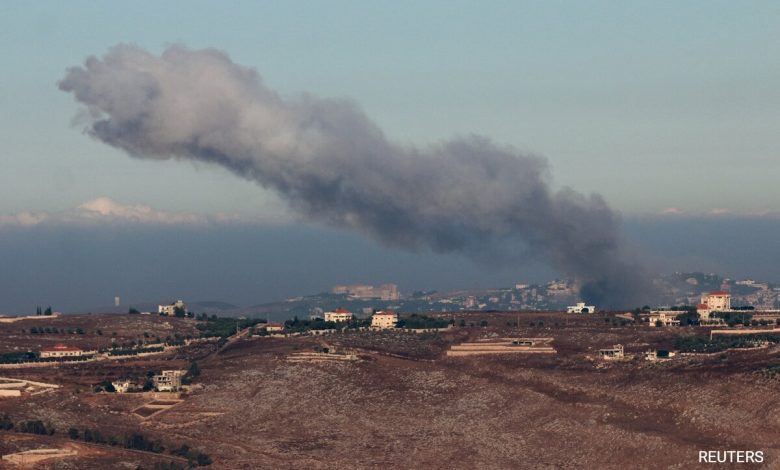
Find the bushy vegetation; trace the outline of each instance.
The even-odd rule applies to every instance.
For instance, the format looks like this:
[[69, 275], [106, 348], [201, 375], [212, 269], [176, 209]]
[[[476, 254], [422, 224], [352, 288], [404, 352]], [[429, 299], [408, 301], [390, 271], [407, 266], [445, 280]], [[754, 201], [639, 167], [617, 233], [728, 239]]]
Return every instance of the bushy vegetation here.
[[0, 364], [22, 363], [36, 360], [39, 356], [33, 352], [11, 352], [9, 353], [4, 353], [0, 354]]
[[85, 331], [80, 327], [75, 329], [71, 328], [65, 329], [66, 328], [46, 327], [32, 327], [29, 331], [30, 334], [65, 334], [74, 335], [72, 334], [84, 335]]
[[680, 326], [693, 325], [700, 325], [700, 316], [694, 307], [689, 307], [682, 313], [676, 316], [676, 319], [680, 321]]
[[91, 356], [77, 356], [55, 357], [41, 358], [37, 353], [31, 352], [15, 352], [13, 353], [6, 353], [0, 354], [0, 364], [10, 364], [36, 362], [64, 362], [85, 361], [91, 358]]
[[50, 425], [46, 426], [41, 420], [27, 420], [29, 421], [24, 421], [18, 424], [16, 428], [19, 432], [26, 433], [42, 435], [52, 435], [55, 433], [55, 429]]
[[[81, 431], [75, 428], [70, 428], [67, 435], [73, 440], [82, 440], [90, 443], [105, 444], [113, 446], [119, 446], [129, 449], [161, 454], [165, 452], [166, 448], [160, 440], [152, 439], [139, 432], [133, 432], [126, 435], [121, 439], [111, 435], [104, 435], [100, 430], [94, 429], [86, 428]], [[178, 456], [186, 458], [190, 467], [205, 466], [212, 464], [212, 459], [206, 454], [191, 448], [185, 444], [169, 451], [170, 455]], [[170, 468], [182, 468], [174, 463]]]
[[111, 356], [118, 356], [137, 355], [143, 353], [161, 352], [165, 350], [163, 346], [157, 346], [155, 347], [143, 347], [139, 348], [117, 349], [112, 349], [107, 353]]
[[191, 449], [188, 445], [184, 444], [180, 447], [172, 451], [172, 454], [186, 458], [191, 466], [209, 466], [212, 462], [212, 460], [207, 454]]
[[[408, 317], [399, 320], [397, 324], [397, 328], [420, 329], [427, 329], [446, 328], [453, 322], [452, 320], [440, 319], [434, 318], [419, 314], [413, 314]], [[483, 326], [487, 326], [487, 322], [484, 322]]]
[[7, 414], [3, 414], [0, 418], [0, 430], [11, 430], [14, 426], [14, 425], [10, 418], [8, 414], [6, 413]]
[[200, 332], [200, 336], [204, 338], [215, 337], [226, 338], [236, 333], [237, 329], [242, 329], [254, 326], [260, 323], [265, 323], [264, 319], [253, 319], [221, 318], [214, 315], [207, 317], [197, 317], [201, 322], [197, 324], [197, 328]]
[[711, 339], [699, 336], [682, 337], [677, 339], [675, 346], [680, 352], [709, 353], [718, 352], [733, 348], [749, 348], [758, 346], [763, 343], [767, 342], [772, 343], [780, 343], [780, 334], [757, 334], [755, 335], [731, 336], [718, 336]]
[[291, 332], [299, 332], [311, 330], [328, 330], [337, 329], [341, 326], [345, 326], [346, 325], [330, 321], [325, 321], [322, 319], [305, 320], [299, 319], [296, 315], [293, 319], [285, 321], [284, 326], [286, 331]]
[[710, 316], [721, 319], [730, 326], [734, 326], [740, 324], [747, 326], [751, 325], [752, 314], [748, 313], [724, 312], [713, 312]]

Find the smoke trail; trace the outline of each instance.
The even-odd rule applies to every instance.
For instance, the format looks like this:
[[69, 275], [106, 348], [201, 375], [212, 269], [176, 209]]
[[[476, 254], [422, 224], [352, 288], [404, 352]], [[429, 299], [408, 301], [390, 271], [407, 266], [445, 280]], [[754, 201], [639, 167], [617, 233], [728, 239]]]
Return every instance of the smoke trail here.
[[359, 231], [390, 246], [415, 250], [428, 248], [440, 252], [458, 252], [479, 260], [517, 260], [529, 254], [540, 256], [582, 284], [582, 297], [599, 305], [621, 306], [634, 304], [644, 282], [641, 274], [621, 257], [620, 220], [598, 195], [585, 196], [568, 189], [555, 192], [550, 188], [546, 160], [521, 154], [477, 136], [454, 139], [424, 148], [402, 146], [387, 139], [353, 102], [341, 99], [324, 99], [305, 94], [286, 99], [267, 87], [255, 70], [233, 63], [227, 55], [215, 50], [191, 50], [178, 44], [170, 47], [159, 57], [135, 46], [117, 45], [101, 59], [90, 57], [83, 67], [72, 67], [58, 86], [87, 107], [90, 135], [135, 157], [153, 159], [181, 158], [215, 163], [282, 195], [295, 211], [313, 220]]

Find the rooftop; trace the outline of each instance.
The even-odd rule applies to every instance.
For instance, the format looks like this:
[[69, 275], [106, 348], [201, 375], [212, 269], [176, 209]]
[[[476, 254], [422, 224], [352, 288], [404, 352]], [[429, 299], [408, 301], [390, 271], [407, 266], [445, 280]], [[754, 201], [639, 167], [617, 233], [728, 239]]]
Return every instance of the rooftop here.
[[64, 344], [60, 343], [59, 343], [54, 346], [55, 347], [42, 349], [42, 351], [52, 352], [57, 351], [57, 352], [62, 351], [82, 351], [82, 349], [76, 347], [68, 346]]

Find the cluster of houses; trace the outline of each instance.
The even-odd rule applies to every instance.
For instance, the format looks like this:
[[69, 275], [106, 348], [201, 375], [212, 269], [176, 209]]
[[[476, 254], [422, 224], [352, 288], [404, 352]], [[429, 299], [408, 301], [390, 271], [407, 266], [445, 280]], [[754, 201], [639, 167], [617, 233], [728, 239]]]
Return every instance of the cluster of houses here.
[[[399, 319], [397, 313], [392, 311], [376, 311], [371, 318], [371, 329], [391, 329], [396, 327]], [[312, 319], [321, 319], [327, 322], [342, 323], [346, 323], [350, 322], [355, 318], [355, 314], [344, 308], [340, 307], [330, 311], [324, 312], [324, 316], [312, 316]], [[280, 333], [284, 331], [285, 325], [281, 323], [268, 322], [270, 323], [260, 324], [257, 328], [268, 333]]]
[[[705, 293], [701, 295], [700, 302], [696, 307], [696, 311], [699, 315], [701, 322], [708, 323], [717, 320], [712, 318], [713, 312], [728, 312], [733, 311], [731, 305], [731, 295], [725, 291], [715, 291]], [[676, 318], [682, 312], [674, 310], [653, 310], [646, 316], [650, 326], [678, 326], [681, 322]]]
[[[395, 328], [398, 321], [398, 314], [392, 311], [376, 311], [371, 318], [371, 328], [378, 329], [388, 329]], [[338, 323], [351, 321], [354, 317], [353, 313], [343, 308], [340, 307], [332, 311], [325, 312], [323, 320]]]
[[[151, 379], [155, 390], [161, 392], [176, 392], [182, 390], [182, 379], [186, 374], [186, 370], [164, 370], [159, 374], [154, 375]], [[127, 379], [123, 380], [113, 381], [112, 384], [117, 393], [125, 393], [141, 391], [143, 389], [143, 385], [131, 380]]]

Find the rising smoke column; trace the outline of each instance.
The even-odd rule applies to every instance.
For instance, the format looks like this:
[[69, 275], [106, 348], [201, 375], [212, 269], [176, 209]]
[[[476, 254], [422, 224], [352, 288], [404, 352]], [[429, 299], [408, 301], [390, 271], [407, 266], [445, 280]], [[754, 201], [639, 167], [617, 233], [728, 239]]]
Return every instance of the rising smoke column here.
[[390, 140], [354, 103], [343, 99], [324, 99], [305, 94], [286, 99], [267, 87], [255, 70], [233, 63], [227, 55], [215, 50], [192, 50], [180, 45], [169, 46], [159, 57], [135, 46], [117, 45], [101, 59], [90, 57], [83, 67], [70, 68], [59, 86], [87, 108], [88, 134], [135, 157], [150, 159], [187, 159], [218, 164], [281, 195], [295, 211], [309, 219], [361, 232], [387, 245], [404, 249], [462, 253], [477, 260], [518, 262], [529, 255], [538, 256], [579, 281], [583, 298], [602, 306], [634, 306], [644, 286], [643, 276], [621, 256], [622, 243], [619, 219], [599, 195], [584, 196], [567, 188], [556, 192], [550, 188], [546, 159], [527, 156], [478, 136], [454, 139], [423, 148], [400, 145]]

